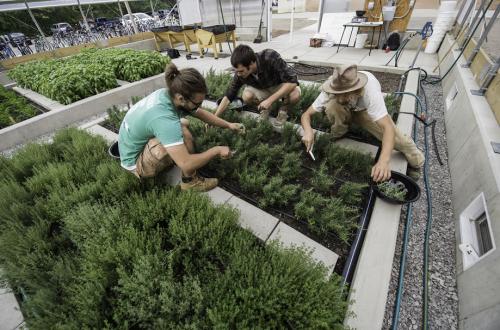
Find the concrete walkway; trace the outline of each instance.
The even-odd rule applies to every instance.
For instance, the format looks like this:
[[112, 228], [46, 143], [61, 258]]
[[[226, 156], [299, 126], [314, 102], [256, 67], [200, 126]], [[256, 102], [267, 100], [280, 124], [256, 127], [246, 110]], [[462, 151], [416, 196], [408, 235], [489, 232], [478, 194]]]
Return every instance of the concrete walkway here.
[[[325, 47], [315, 48], [309, 47], [309, 40], [316, 32], [318, 24], [314, 24], [294, 32], [292, 37], [289, 33], [275, 38], [269, 42], [264, 42], [259, 44], [255, 44], [250, 42], [238, 42], [238, 44], [247, 44], [257, 51], [270, 48], [278, 51], [285, 60], [289, 61], [318, 62], [323, 65], [330, 65], [342, 63], [353, 63], [366, 69], [372, 69], [380, 71], [398, 72], [402, 72], [406, 71], [418, 52], [414, 49], [405, 49], [402, 54], [398, 62], [398, 68], [394, 68], [394, 60], [387, 67], [386, 64], [396, 52], [386, 52], [379, 49], [373, 49], [369, 56], [369, 49], [359, 49], [351, 47], [347, 48], [343, 47], [337, 52], [337, 47]], [[198, 54], [198, 49], [196, 45], [191, 46], [197, 60], [186, 60], [184, 52], [181, 52], [182, 57], [172, 61], [181, 67], [195, 67], [201, 71], [205, 71], [211, 67], [222, 69], [230, 68], [230, 50], [227, 44], [223, 44], [223, 53], [224, 58], [214, 59], [212, 51], [208, 49], [208, 53], [205, 58], [200, 58]], [[426, 54], [422, 51], [418, 56], [414, 67], [421, 67], [429, 72], [438, 64], [437, 54]], [[183, 51], [183, 46], [179, 46], [178, 49]]]

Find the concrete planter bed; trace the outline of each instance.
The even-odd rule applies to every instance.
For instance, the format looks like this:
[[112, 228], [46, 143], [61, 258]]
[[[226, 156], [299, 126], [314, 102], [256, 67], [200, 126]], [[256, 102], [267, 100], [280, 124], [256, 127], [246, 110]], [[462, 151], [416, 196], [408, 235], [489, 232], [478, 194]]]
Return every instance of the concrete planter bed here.
[[35, 61], [19, 65], [12, 69], [8, 75], [21, 87], [30, 89], [63, 104], [67, 105], [96, 94], [109, 90], [118, 86], [120, 81], [137, 81], [163, 72], [165, 65], [170, 62], [170, 59], [156, 52], [148, 51], [139, 51], [128, 49], [88, 49], [76, 55], [62, 59], [42, 61]]
[[47, 111], [47, 110], [31, 102], [25, 98], [6, 88], [0, 85], [0, 129], [10, 126], [41, 114]]
[[[128, 328], [132, 324], [142, 328], [184, 327], [209, 328], [281, 327], [287, 325], [296, 328], [340, 327], [347, 306], [338, 275], [326, 280], [327, 268], [315, 263], [302, 251], [295, 249], [283, 249], [275, 244], [265, 244], [237, 226], [237, 213], [225, 206], [214, 206], [208, 198], [196, 193], [182, 193], [177, 189], [155, 184], [152, 180], [140, 182], [106, 154], [106, 141], [78, 130], [61, 130], [50, 144], [26, 146], [10, 159], [0, 158], [0, 172], [6, 184], [2, 186], [0, 249], [5, 277], [16, 291], [22, 290], [26, 299], [20, 303], [28, 327], [43, 329], [55, 324], [75, 328]], [[11, 242], [17, 242], [15, 250], [11, 248]]]
[[14, 87], [15, 91], [34, 103], [40, 105], [44, 108], [51, 111], [0, 130], [0, 150], [4, 150], [26, 142], [39, 136], [50, 133], [58, 129], [95, 116], [100, 115], [115, 104], [126, 104], [135, 96], [143, 96], [159, 88], [164, 87], [164, 74], [158, 74], [158, 75], [135, 82], [124, 84], [121, 86], [97, 95], [92, 96], [65, 106], [53, 100], [47, 98], [35, 92], [18, 87]]
[[[341, 257], [335, 266], [336, 273], [342, 274], [356, 230], [356, 224], [361, 216], [368, 214], [368, 180], [373, 154], [365, 154], [340, 147], [333, 150], [327, 149], [330, 144], [328, 135], [323, 135], [316, 144], [315, 153], [318, 158], [318, 163], [313, 162], [308, 155], [304, 153], [300, 140], [299, 128], [289, 123], [281, 133], [275, 132], [270, 122], [258, 123], [252, 114], [244, 112], [242, 116], [234, 111], [228, 111], [225, 115], [226, 119], [233, 122], [243, 122], [247, 127], [247, 133], [241, 138], [224, 130], [212, 128], [205, 132], [204, 125], [199, 121], [192, 118], [190, 127], [196, 139], [196, 146], [199, 152], [203, 151], [214, 145], [227, 145], [239, 152], [234, 158], [228, 161], [213, 160], [200, 173], [221, 179], [221, 187], [238, 197], [268, 212], [276, 219], [287, 224], [333, 251]], [[108, 119], [100, 125], [113, 130], [117, 133], [119, 125], [125, 113], [115, 108], [108, 112]], [[309, 214], [303, 211], [308, 208], [322, 210], [329, 206], [331, 218], [323, 217], [316, 211]], [[330, 159], [322, 166], [319, 159]], [[296, 203], [302, 203], [302, 207], [294, 208]], [[276, 164], [280, 164], [281, 170], [276, 170]], [[349, 173], [341, 168], [350, 168]]]
[[[396, 241], [399, 218], [401, 207], [387, 204], [378, 199], [370, 199], [374, 203], [369, 228], [363, 227], [362, 234], [366, 235], [363, 243], [362, 237], [357, 237], [355, 243], [357, 249], [361, 251], [358, 258], [353, 258], [350, 267], [357, 265], [351, 284], [350, 299], [355, 300], [348, 309], [355, 314], [355, 318], [348, 317], [345, 324], [354, 327], [365, 327], [369, 325], [376, 327], [382, 323]], [[160, 75], [122, 86], [111, 91], [102, 93], [39, 116], [0, 131], [0, 150], [7, 149], [63, 127], [102, 113], [114, 105], [127, 104], [132, 96], [143, 96], [164, 85], [164, 76]], [[248, 228], [265, 242], [271, 242], [276, 239], [286, 245], [295, 245], [288, 244], [282, 234], [289, 231], [302, 236], [277, 218], [276, 222], [262, 238], [247, 224], [242, 226]], [[209, 195], [213, 200], [222, 204], [230, 204], [237, 207], [246, 205], [244, 201], [220, 189], [216, 189]], [[372, 158], [377, 150], [373, 146], [342, 138], [337, 144], [371, 153]], [[394, 152], [392, 169], [402, 172], [406, 171], [406, 162], [400, 153]], [[412, 116], [400, 116], [397, 126], [407, 134], [411, 134]], [[97, 125], [97, 121], [86, 126], [91, 132], [109, 136], [110, 141], [117, 138], [111, 132]], [[417, 73], [411, 72], [404, 91], [415, 92], [417, 83]], [[404, 95], [401, 105], [401, 111], [414, 112], [414, 100]], [[369, 209], [364, 209], [364, 219], [370, 218]], [[331, 271], [337, 260], [335, 257], [335, 262], [328, 264], [324, 263]], [[265, 217], [274, 215], [263, 212], [259, 217]], [[319, 244], [316, 248], [316, 257], [322, 248]], [[251, 113], [244, 113], [245, 116], [255, 116]], [[243, 211], [240, 220], [245, 217]], [[343, 270], [336, 268], [339, 273]]]

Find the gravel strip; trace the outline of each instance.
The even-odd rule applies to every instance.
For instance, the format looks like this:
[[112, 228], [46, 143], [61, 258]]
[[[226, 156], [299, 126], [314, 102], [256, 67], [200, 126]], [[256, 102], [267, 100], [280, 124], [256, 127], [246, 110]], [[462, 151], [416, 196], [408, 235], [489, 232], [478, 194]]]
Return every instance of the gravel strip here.
[[[440, 85], [423, 85], [428, 99], [428, 112], [429, 118], [437, 120], [435, 132], [439, 152], [444, 165], [440, 166], [433, 147], [431, 138], [430, 127], [428, 131], [430, 154], [429, 180], [431, 189], [433, 210], [433, 219], [429, 247], [429, 301], [428, 308], [430, 329], [458, 329], [458, 301], [456, 279], [455, 223], [453, 217], [451, 198], [451, 180], [448, 165], [448, 160], [444, 118], [444, 109], [442, 89]], [[411, 228], [407, 250], [407, 259], [399, 321], [399, 329], [422, 329], [423, 257], [424, 243], [427, 218], [427, 199], [423, 178], [418, 181], [422, 191], [421, 197], [413, 206], [413, 223]], [[399, 272], [401, 249], [406, 213], [406, 206], [402, 211], [395, 256], [394, 260], [384, 323], [384, 329], [391, 328]], [[423, 126], [418, 123], [418, 146], [424, 146]]]

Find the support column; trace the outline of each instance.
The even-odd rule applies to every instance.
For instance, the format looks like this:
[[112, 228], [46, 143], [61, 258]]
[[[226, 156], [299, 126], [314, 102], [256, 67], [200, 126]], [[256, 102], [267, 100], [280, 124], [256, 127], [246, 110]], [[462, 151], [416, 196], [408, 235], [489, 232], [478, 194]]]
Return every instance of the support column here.
[[25, 0], [24, 2], [30, 16], [35, 25], [45, 42], [47, 42], [46, 37], [38, 23], [33, 14], [31, 10], [28, 5], [27, 1]]
[[123, 16], [123, 12], [120, 4], [120, 0], [117, 0], [120, 14], [122, 16], [120, 18], [122, 19], [124, 15]]
[[128, 2], [127, 0], [124, 1], [128, 14], [130, 17], [132, 23], [133, 29], [135, 34], [139, 33], [136, 23]]
[[81, 6], [80, 0], [77, 0], [79, 9], [81, 14], [84, 21], [84, 23], [85, 27], [90, 34], [91, 30], [88, 24], [88, 22], [83, 10]]

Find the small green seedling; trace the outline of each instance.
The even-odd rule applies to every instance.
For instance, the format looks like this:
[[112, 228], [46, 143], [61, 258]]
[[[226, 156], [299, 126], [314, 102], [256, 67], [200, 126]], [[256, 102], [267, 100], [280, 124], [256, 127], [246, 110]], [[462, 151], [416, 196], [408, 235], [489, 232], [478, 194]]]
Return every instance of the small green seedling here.
[[380, 192], [387, 197], [400, 201], [404, 201], [408, 192], [408, 191], [404, 185], [404, 184], [400, 182], [393, 179], [388, 180], [390, 181], [386, 181], [382, 183], [377, 184], [377, 186]]

